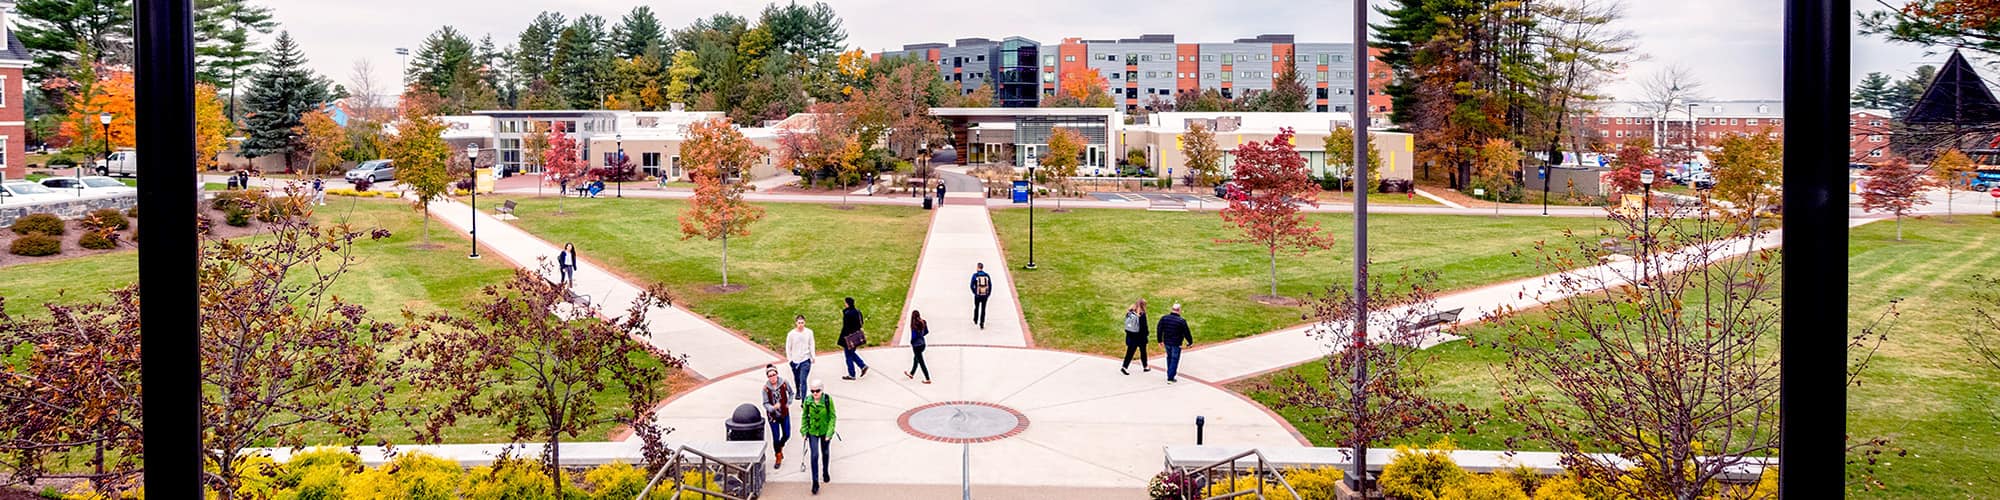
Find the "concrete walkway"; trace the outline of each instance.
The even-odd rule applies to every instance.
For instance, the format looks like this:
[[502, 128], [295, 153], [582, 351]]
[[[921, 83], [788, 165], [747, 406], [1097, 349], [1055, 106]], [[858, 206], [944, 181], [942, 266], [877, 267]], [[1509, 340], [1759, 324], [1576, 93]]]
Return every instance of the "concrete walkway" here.
[[[685, 355], [688, 368], [699, 376], [707, 378], [717, 377], [781, 360], [781, 356], [698, 315], [677, 307], [654, 307], [648, 312], [649, 332], [647, 340], [675, 355]], [[478, 216], [478, 238], [485, 256], [503, 258], [520, 267], [545, 270], [545, 277], [554, 278], [553, 262], [560, 249], [557, 245], [543, 240], [485, 213]], [[612, 274], [591, 261], [591, 249], [584, 245], [577, 250], [584, 258], [574, 275], [576, 293], [589, 295], [606, 315], [622, 315], [642, 289]], [[447, 225], [464, 232], [470, 229], [471, 211], [467, 205], [449, 200], [431, 203], [430, 212]]]
[[[978, 193], [954, 193], [947, 191], [947, 204], [936, 209], [899, 326], [896, 345], [908, 345], [908, 319], [910, 310], [920, 311], [932, 330], [926, 338], [929, 345], [968, 345], [1029, 346], [1031, 341], [1024, 325], [1009, 268], [1001, 253], [991, 218]], [[985, 329], [974, 326], [970, 280], [977, 263], [984, 263], [995, 289], [987, 302]]]

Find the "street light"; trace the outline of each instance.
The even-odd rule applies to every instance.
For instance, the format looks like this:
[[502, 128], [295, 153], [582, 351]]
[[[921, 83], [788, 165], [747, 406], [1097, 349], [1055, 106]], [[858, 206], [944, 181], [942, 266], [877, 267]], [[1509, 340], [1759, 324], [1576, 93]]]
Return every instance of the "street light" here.
[[[1034, 253], [1034, 202], [1035, 196], [1034, 177], [1035, 165], [1032, 163], [1027, 166], [1028, 196], [1028, 207], [1030, 223], [1029, 260], [1024, 269], [1033, 270], [1037, 268]], [[940, 210], [944, 200], [940, 199]]]
[[615, 197], [622, 198], [622, 185], [626, 175], [623, 171], [627, 161], [626, 155], [622, 147], [622, 133], [614, 134], [614, 138], [616, 145], [617, 159], [618, 163], [616, 166], [619, 177], [617, 184], [617, 191]]
[[471, 237], [471, 252], [467, 258], [472, 259], [482, 258], [478, 252], [477, 231], [477, 161], [479, 154], [479, 147], [477, 143], [471, 143], [466, 146], [465, 152], [468, 162], [469, 176], [472, 181], [471, 192], [471, 220], [469, 233]]
[[1547, 165], [1543, 165], [1538, 168], [1538, 176], [1543, 185], [1542, 216], [1548, 216], [1548, 209], [1549, 187], [1551, 180], [1551, 166]]
[[1643, 188], [1642, 213], [1642, 233], [1640, 239], [1641, 250], [1635, 257], [1635, 266], [1640, 272], [1638, 285], [1641, 289], [1649, 287], [1646, 273], [1643, 266], [1643, 258], [1650, 255], [1650, 188], [1655, 179], [1655, 172], [1651, 169], [1643, 169], [1638, 176]]
[[[99, 120], [102, 126], [104, 146], [103, 159], [105, 163], [105, 168], [108, 169], [109, 165], [108, 157], [111, 152], [112, 145], [109, 130], [109, 126], [114, 119], [114, 115], [108, 112], [101, 112], [99, 115]], [[76, 167], [76, 176], [75, 180], [78, 197], [82, 196], [82, 167], [80, 165]]]
[[394, 49], [394, 53], [401, 58], [401, 71], [404, 76], [403, 82], [408, 83], [407, 70], [407, 57], [409, 53], [409, 49], [400, 47]]

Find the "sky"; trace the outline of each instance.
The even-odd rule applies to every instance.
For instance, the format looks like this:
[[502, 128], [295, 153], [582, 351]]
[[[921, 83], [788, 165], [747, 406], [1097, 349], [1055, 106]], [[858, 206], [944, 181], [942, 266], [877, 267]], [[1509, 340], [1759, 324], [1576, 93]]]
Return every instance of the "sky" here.
[[[829, 0], [843, 20], [849, 45], [871, 52], [899, 49], [904, 43], [949, 42], [960, 37], [1000, 38], [1017, 35], [1050, 44], [1065, 37], [1127, 38], [1146, 33], [1175, 33], [1179, 42], [1224, 42], [1265, 33], [1291, 33], [1301, 42], [1351, 41], [1351, 3], [1292, 0], [1160, 0], [1144, 1], [1010, 0], [1006, 9], [979, 2], [912, 2], [905, 0]], [[278, 22], [298, 40], [315, 70], [340, 83], [348, 82], [356, 61], [368, 61], [382, 82], [392, 82], [403, 63], [394, 53], [396, 47], [418, 48], [424, 37], [446, 23], [476, 38], [489, 33], [499, 47], [510, 45], [524, 26], [541, 10], [558, 10], [569, 17], [596, 13], [613, 23], [636, 5], [649, 5], [670, 29], [723, 10], [754, 19], [767, 0], [716, 0], [643, 3], [637, 0], [569, 0], [557, 1], [473, 0], [259, 0], [274, 9]], [[1604, 89], [1617, 98], [1638, 98], [1642, 81], [1669, 65], [1687, 66], [1703, 84], [1703, 97], [1714, 99], [1775, 99], [1781, 97], [1782, 2], [1778, 0], [1624, 0], [1626, 15], [1617, 25], [1634, 33], [1639, 56]], [[1941, 64], [1945, 55], [1858, 35], [1853, 38], [1853, 81], [1870, 71], [1905, 76], [1921, 64]], [[1873, 1], [1854, 2], [1860, 11], [1880, 7]]]

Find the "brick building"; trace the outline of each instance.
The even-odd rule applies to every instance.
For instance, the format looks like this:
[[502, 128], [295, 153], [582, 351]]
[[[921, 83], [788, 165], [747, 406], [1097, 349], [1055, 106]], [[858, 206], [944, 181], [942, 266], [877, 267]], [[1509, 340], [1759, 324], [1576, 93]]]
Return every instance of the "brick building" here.
[[1663, 108], [1653, 103], [1616, 101], [1600, 104], [1593, 113], [1577, 118], [1571, 131], [1586, 143], [1607, 148], [1638, 138], [1648, 139], [1659, 149], [1706, 149], [1718, 140], [1733, 134], [1767, 134], [1780, 139], [1783, 135], [1783, 102], [1776, 100], [1736, 100], [1732, 101], [1697, 101]]
[[1896, 156], [1891, 148], [1894, 123], [1891, 113], [1881, 110], [1857, 109], [1850, 112], [1850, 163], [1874, 165], [1886, 162]]
[[25, 145], [28, 139], [25, 123], [24, 70], [32, 61], [32, 56], [9, 27], [10, 20], [4, 16], [15, 8], [12, 0], [0, 0], [0, 39], [4, 39], [4, 50], [0, 50], [0, 170], [8, 180], [25, 178], [26, 172]]

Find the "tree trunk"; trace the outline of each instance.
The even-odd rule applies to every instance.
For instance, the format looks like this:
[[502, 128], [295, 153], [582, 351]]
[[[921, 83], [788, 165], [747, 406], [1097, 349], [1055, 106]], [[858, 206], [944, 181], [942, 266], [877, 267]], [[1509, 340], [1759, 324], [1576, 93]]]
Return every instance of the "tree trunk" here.
[[560, 432], [551, 432], [551, 439], [548, 445], [549, 462], [546, 466], [547, 473], [551, 480], [552, 492], [552, 498], [563, 498], [562, 491], [560, 460]]
[[724, 232], [722, 239], [722, 270], [723, 286], [727, 287], [729, 283], [728, 281], [727, 268], [728, 233]]
[[1947, 196], [1947, 221], [1950, 222], [1954, 220], [1952, 202], [1955, 197], [1955, 192], [1951, 186], [1947, 185], [1945, 189]]
[[[429, 235], [429, 225], [431, 218], [426, 206], [424, 211], [423, 234], [423, 247], [427, 248], [431, 247]], [[477, 217], [475, 213], [473, 217]]]
[[1278, 297], [1277, 288], [1276, 259], [1275, 255], [1276, 245], [1269, 247], [1270, 265], [1271, 289], [1270, 295], [1274, 300]]
[[1897, 235], [1896, 241], [1903, 241], [1903, 232], [1902, 217], [1900, 213], [1896, 215], [1896, 219]]

